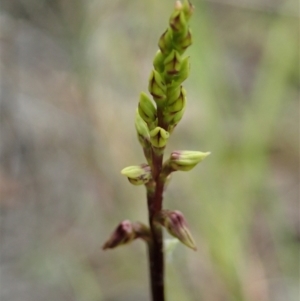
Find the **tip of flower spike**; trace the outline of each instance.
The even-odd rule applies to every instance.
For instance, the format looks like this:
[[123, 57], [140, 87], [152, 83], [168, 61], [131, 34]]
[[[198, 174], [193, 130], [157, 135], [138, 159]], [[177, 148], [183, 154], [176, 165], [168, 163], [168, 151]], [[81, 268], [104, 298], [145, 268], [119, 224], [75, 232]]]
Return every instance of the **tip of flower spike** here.
[[180, 2], [179, 0], [175, 2], [175, 9], [177, 10], [181, 10], [183, 6], [182, 5], [181, 0]]

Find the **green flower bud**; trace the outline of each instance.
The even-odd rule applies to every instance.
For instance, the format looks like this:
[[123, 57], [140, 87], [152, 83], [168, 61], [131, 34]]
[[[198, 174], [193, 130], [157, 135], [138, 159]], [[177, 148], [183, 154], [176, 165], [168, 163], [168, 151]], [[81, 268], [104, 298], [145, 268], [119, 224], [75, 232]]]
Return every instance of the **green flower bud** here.
[[156, 109], [153, 104], [151, 100], [146, 94], [142, 92], [140, 95], [139, 105], [138, 108], [139, 114], [146, 123], [151, 123], [155, 121], [157, 116], [156, 115]]
[[182, 54], [192, 43], [192, 34], [190, 28], [187, 33], [182, 37], [179, 38], [174, 45], [174, 46], [179, 53]]
[[188, 26], [185, 16], [184, 12], [181, 10], [175, 10], [172, 14], [169, 21], [170, 26], [175, 33], [181, 32], [185, 34], [187, 30]]
[[175, 113], [180, 111], [184, 109], [185, 109], [186, 103], [186, 90], [182, 87], [181, 86], [180, 93], [177, 99], [170, 104], [168, 103], [167, 108], [166, 106], [165, 112], [171, 113]]
[[121, 172], [121, 174], [125, 175], [128, 179], [131, 184], [136, 185], [142, 185], [147, 183], [151, 178], [151, 169], [149, 165], [145, 164], [140, 164], [142, 165], [135, 166], [131, 166], [124, 168]]
[[124, 220], [126, 221], [121, 222], [117, 227], [103, 246], [103, 250], [117, 247], [121, 245], [129, 243], [133, 240], [134, 240], [136, 236], [131, 222], [128, 220]]
[[145, 121], [143, 120], [139, 114], [138, 109], [136, 110], [135, 121], [135, 126], [140, 144], [144, 147], [145, 147], [149, 144], [150, 138], [149, 130], [147, 125]]
[[170, 157], [169, 159], [169, 163], [174, 170], [184, 171], [188, 171], [195, 167], [196, 165], [202, 161], [209, 155], [210, 155], [210, 152], [204, 152], [206, 153], [195, 151], [175, 151], [173, 152], [172, 152]]
[[166, 54], [167, 53], [171, 50], [173, 46], [172, 44], [172, 40], [173, 36], [171, 28], [168, 28], [162, 35], [159, 40], [158, 45], [162, 54]]
[[[178, 73], [173, 75], [169, 83], [168, 84], [168, 90], [174, 90], [178, 88], [179, 88], [183, 81], [185, 81], [189, 75], [190, 70], [190, 66], [189, 57], [185, 57], [182, 61], [181, 64], [180, 69]], [[170, 95], [168, 98], [168, 103], [169, 102], [173, 102], [169, 100], [170, 99]], [[171, 97], [174, 99], [174, 96]]]
[[179, 123], [183, 116], [185, 111], [185, 105], [182, 110], [178, 112], [171, 114], [173, 115], [167, 116], [167, 118], [169, 121], [169, 128], [168, 130], [171, 134], [173, 130], [178, 123]]
[[156, 71], [160, 72], [158, 73], [163, 73], [164, 69], [164, 63], [165, 57], [160, 50], [158, 50], [153, 61], [153, 65]]
[[153, 97], [156, 102], [160, 102], [166, 99], [166, 86], [160, 74], [155, 70], [153, 70], [150, 75], [148, 89], [150, 93]]
[[189, 63], [190, 58], [188, 57], [187, 57], [182, 60], [182, 61], [180, 70], [177, 75], [175, 81], [177, 85], [179, 85], [188, 78], [190, 70], [190, 61]]
[[163, 210], [154, 216], [154, 221], [165, 227], [170, 234], [175, 237], [188, 247], [196, 251], [197, 250], [194, 239], [193, 238], [190, 232], [186, 221], [183, 215], [180, 211]]
[[178, 73], [181, 67], [181, 62], [182, 60], [180, 55], [176, 50], [172, 50], [171, 52], [166, 58], [164, 62], [165, 67], [165, 71], [166, 71], [168, 75], [173, 75]]
[[151, 131], [150, 134], [150, 140], [152, 145], [157, 148], [162, 148], [166, 146], [167, 141], [169, 137], [169, 133], [167, 131], [160, 127], [157, 127]]
[[169, 86], [168, 89], [168, 94], [167, 96], [168, 100], [167, 105], [171, 105], [172, 104], [177, 100], [181, 93], [181, 90], [182, 86], [178, 86], [174, 87]]
[[178, 86], [180, 87], [172, 88], [174, 89], [169, 88], [168, 99], [167, 105], [171, 105], [178, 101], [179, 98], [186, 97], [186, 90], [182, 87], [184, 86]]

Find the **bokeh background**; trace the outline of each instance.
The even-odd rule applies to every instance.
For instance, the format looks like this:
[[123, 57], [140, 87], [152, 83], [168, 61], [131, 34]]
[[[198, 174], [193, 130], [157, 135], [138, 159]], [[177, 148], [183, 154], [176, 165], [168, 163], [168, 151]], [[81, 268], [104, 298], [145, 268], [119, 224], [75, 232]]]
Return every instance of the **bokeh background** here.
[[[123, 167], [145, 162], [135, 134], [134, 116], [140, 91], [147, 91], [147, 82], [159, 37], [165, 29], [175, 1], [103, 0], [0, 0], [0, 245], [0, 301], [149, 301], [148, 271], [145, 246], [141, 241], [110, 251], [102, 251], [101, 246], [118, 222], [125, 219], [147, 221], [144, 187], [133, 187], [119, 173]], [[190, 173], [175, 173], [165, 196], [165, 208], [182, 210], [187, 219], [199, 250], [194, 252], [179, 244], [167, 254], [166, 271], [167, 296], [170, 301], [299, 301], [299, 55], [299, 4], [297, 0], [193, 0], [196, 10], [191, 22], [195, 43], [187, 52], [191, 57], [191, 74], [185, 84], [188, 94], [188, 106], [184, 117], [171, 138], [166, 153], [179, 149], [211, 151], [212, 155]]]

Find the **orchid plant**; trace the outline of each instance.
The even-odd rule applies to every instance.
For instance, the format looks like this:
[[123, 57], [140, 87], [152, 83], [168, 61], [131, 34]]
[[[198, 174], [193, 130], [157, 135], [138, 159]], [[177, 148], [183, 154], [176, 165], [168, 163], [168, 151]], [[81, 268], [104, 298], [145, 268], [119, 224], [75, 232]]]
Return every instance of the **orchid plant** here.
[[163, 209], [163, 194], [172, 173], [178, 171], [189, 171], [210, 154], [209, 152], [189, 151], [173, 151], [164, 162], [164, 153], [166, 145], [175, 128], [183, 117], [187, 102], [186, 91], [182, 85], [189, 75], [190, 67], [190, 61], [188, 56], [184, 56], [184, 52], [192, 43], [192, 35], [189, 25], [189, 20], [192, 15], [194, 8], [188, 0], [184, 0], [184, 2], [176, 1], [174, 10], [170, 16], [168, 29], [161, 35], [158, 44], [159, 48], [153, 60], [153, 69], [150, 74], [148, 88], [152, 98], [142, 91], [140, 95], [138, 106], [135, 117], [135, 126], [138, 139], [141, 145], [147, 162], [142, 164], [126, 167], [120, 172], [134, 185], [144, 185], [146, 189], [149, 221], [149, 225], [139, 222], [123, 221], [118, 225], [104, 245], [103, 249], [110, 249], [129, 243], [138, 238], [144, 240], [148, 248], [149, 267], [150, 273], [151, 293], [153, 301], [165, 301], [164, 282], [164, 252], [163, 227], [173, 236], [191, 249], [196, 250], [196, 245], [183, 214], [177, 210]]

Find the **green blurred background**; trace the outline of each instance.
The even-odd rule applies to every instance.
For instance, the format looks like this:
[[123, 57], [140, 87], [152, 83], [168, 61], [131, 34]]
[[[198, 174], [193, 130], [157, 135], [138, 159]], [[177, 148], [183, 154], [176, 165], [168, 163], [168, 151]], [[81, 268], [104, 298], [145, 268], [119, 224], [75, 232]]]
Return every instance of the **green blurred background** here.
[[[0, 0], [0, 249], [0, 301], [149, 301], [148, 272], [145, 246], [141, 241], [110, 251], [102, 252], [101, 246], [118, 222], [125, 219], [147, 221], [145, 189], [131, 185], [119, 173], [123, 167], [144, 162], [143, 155], [135, 135], [134, 116], [140, 91], [145, 91], [159, 37], [165, 29], [175, 1], [110, 0]], [[195, 44], [187, 51], [191, 58], [191, 74], [185, 85], [188, 95], [188, 106], [184, 117], [171, 138], [166, 153], [179, 149], [211, 151], [212, 155], [190, 173], [175, 173], [165, 196], [165, 208], [183, 211], [198, 246], [198, 251], [194, 252], [179, 244], [167, 256], [167, 301], [299, 301], [299, 14], [299, 1], [269, 0], [194, 0], [195, 13], [191, 21]]]

